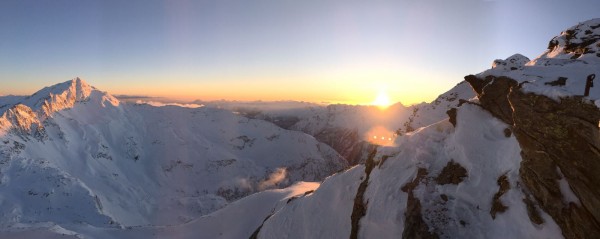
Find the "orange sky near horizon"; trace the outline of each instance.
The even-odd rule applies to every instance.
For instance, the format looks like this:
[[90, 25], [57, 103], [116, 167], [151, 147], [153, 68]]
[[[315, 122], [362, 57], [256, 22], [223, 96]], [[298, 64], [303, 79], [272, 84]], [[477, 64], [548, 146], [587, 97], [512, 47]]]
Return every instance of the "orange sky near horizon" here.
[[[318, 103], [335, 103], [368, 105], [374, 101], [380, 92], [385, 92], [392, 103], [400, 102], [405, 105], [410, 105], [423, 102], [429, 102], [455, 85], [434, 84], [426, 80], [407, 80], [411, 78], [391, 74], [387, 76], [380, 76], [383, 73], [371, 72], [369, 76], [357, 74], [346, 74], [339, 76], [305, 77], [276, 77], [272, 78], [264, 77], [235, 77], [214, 81], [195, 80], [192, 76], [185, 80], [179, 79], [180, 84], [173, 84], [167, 80], [153, 80], [151, 84], [136, 83], [129, 79], [126, 84], [100, 84], [96, 87], [114, 94], [139, 95], [160, 97], [185, 101], [200, 100], [225, 100], [254, 101], [258, 100], [267, 101], [284, 101], [288, 100]], [[422, 91], [428, 87], [429, 91]]]
[[[0, 0], [0, 28], [3, 34], [0, 40], [0, 94], [30, 95], [38, 90], [79, 76], [95, 87], [115, 95], [134, 95], [169, 98], [182, 101], [203, 100], [280, 101], [287, 100], [323, 103], [371, 104], [383, 90], [393, 102], [400, 102], [405, 105], [431, 101], [463, 80], [463, 76], [487, 70], [494, 59], [504, 59], [518, 52], [533, 59], [544, 51], [552, 37], [578, 22], [598, 17], [599, 0], [552, 1], [451, 1], [443, 0], [421, 1], [251, 1], [44, 1]], [[590, 7], [574, 9], [573, 5]]]
[[[101, 90], [114, 95], [129, 95], [157, 97], [182, 101], [204, 100], [273, 101], [285, 101], [289, 100], [331, 104], [335, 103], [369, 105], [375, 100], [380, 92], [386, 92], [391, 104], [399, 102], [406, 105], [432, 101], [439, 95], [453, 87], [455, 83], [444, 84], [436, 80], [441, 77], [434, 73], [418, 72], [414, 69], [403, 70], [392, 67], [373, 66], [369, 67], [346, 66], [319, 72], [297, 73], [290, 75], [264, 72], [244, 75], [234, 74], [218, 74], [199, 77], [191, 74], [171, 75], [144, 75], [140, 76], [126, 75], [120, 78], [96, 76], [92, 78], [80, 76], [85, 81]], [[0, 94], [30, 95], [46, 86], [56, 84], [69, 79], [47, 79], [40, 82], [32, 82], [28, 83], [26, 79], [7, 82], [7, 87], [0, 88]]]

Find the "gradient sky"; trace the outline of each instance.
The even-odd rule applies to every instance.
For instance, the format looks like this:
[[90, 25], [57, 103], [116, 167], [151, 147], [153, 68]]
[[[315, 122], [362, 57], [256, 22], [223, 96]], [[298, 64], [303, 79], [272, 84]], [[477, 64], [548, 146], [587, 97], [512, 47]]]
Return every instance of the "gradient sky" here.
[[299, 100], [317, 102], [370, 103], [380, 90], [385, 90], [392, 100], [407, 104], [430, 101], [462, 80], [465, 75], [477, 73], [489, 68], [493, 60], [519, 53], [534, 58], [545, 50], [550, 39], [566, 28], [585, 20], [600, 16], [600, 1], [596, 0], [416, 0], [380, 1], [272, 0], [166, 1], [144, 0], [139, 1], [41, 0], [1, 0], [0, 8], [0, 94], [30, 94], [41, 88], [79, 76], [98, 88], [116, 94], [159, 96], [179, 99], [286, 100]]

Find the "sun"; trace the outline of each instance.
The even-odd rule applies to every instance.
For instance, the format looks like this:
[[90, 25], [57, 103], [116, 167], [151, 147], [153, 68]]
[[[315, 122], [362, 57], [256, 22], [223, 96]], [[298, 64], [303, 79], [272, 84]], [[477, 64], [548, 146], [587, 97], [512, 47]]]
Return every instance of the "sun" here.
[[389, 98], [389, 97], [385, 91], [381, 90], [378, 94], [376, 98], [372, 103], [372, 105], [374, 105], [380, 108], [380, 109], [384, 109], [390, 106], [391, 102]]

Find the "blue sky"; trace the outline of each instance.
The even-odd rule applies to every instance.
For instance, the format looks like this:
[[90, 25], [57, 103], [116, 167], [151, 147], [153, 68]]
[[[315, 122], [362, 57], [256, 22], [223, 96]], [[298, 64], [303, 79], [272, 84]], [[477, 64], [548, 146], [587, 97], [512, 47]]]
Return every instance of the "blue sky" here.
[[30, 94], [40, 88], [80, 76], [96, 87], [114, 94], [151, 95], [183, 99], [293, 100], [366, 103], [380, 91], [385, 90], [393, 100], [409, 104], [431, 100], [462, 80], [463, 75], [477, 73], [490, 67], [492, 60], [518, 53], [534, 58], [545, 50], [549, 40], [566, 28], [585, 20], [600, 16], [600, 1], [516, 0], [485, 1], [481, 0], [341, 1], [240, 0], [210, 1], [130, 1], [2, 0], [0, 7], [0, 94]]

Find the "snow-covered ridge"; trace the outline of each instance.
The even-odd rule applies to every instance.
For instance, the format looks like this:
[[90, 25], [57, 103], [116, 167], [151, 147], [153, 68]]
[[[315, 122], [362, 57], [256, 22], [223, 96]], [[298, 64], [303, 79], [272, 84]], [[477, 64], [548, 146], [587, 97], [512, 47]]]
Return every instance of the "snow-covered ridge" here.
[[119, 101], [111, 95], [105, 92], [100, 91], [80, 78], [77, 77], [71, 80], [41, 89], [32, 95], [25, 97], [15, 97], [7, 98], [5, 102], [0, 99], [0, 131], [4, 131], [13, 127], [18, 130], [31, 133], [33, 128], [37, 128], [41, 129], [41, 122], [52, 116], [53, 113], [66, 109], [73, 108], [78, 102], [90, 102], [104, 107], [109, 106], [119, 106]]
[[[504, 60], [493, 61], [492, 68], [476, 75], [485, 85], [492, 81], [486, 77], [498, 77], [505, 76], [511, 78], [521, 85], [524, 91], [546, 96], [558, 101], [561, 98], [573, 96], [584, 96], [587, 79], [594, 75], [600, 76], [600, 22], [600, 18], [583, 22], [564, 31], [550, 41], [548, 49], [538, 57], [526, 63], [527, 58], [518, 54], [512, 56]], [[600, 99], [600, 87], [591, 87], [587, 99], [594, 101]]]
[[548, 50], [531, 63], [531, 65], [536, 65], [545, 64], [545, 62], [541, 60], [550, 58], [561, 59], [597, 60], [600, 56], [600, 45], [596, 43], [600, 40], [600, 17], [583, 22], [564, 31], [560, 35], [553, 38], [549, 43]]

